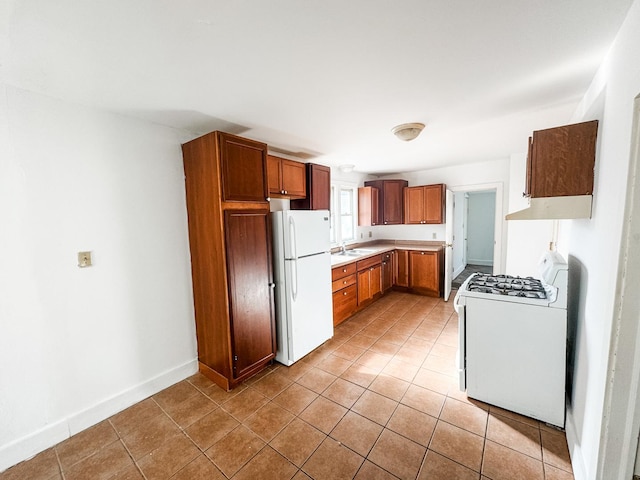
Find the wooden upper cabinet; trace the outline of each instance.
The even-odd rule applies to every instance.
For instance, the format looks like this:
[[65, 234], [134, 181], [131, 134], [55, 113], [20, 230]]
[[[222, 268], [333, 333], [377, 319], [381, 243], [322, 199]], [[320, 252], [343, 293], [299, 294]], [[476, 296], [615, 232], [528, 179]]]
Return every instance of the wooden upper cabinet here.
[[408, 186], [407, 180], [399, 180], [393, 179], [391, 180], [380, 180], [368, 181], [364, 183], [365, 187], [374, 187], [379, 189], [379, 224], [386, 225], [403, 224], [404, 202], [403, 189]]
[[292, 200], [290, 205], [291, 209], [304, 210], [330, 210], [331, 183], [330, 167], [312, 163], [306, 163], [306, 175], [307, 193], [305, 198]]
[[267, 154], [267, 166], [268, 176], [269, 194], [273, 196], [282, 196], [290, 198], [306, 198], [306, 171], [304, 163], [285, 159]]
[[593, 194], [595, 156], [598, 120], [586, 122], [543, 130], [533, 132], [533, 136], [529, 143], [529, 154], [527, 160], [527, 178], [525, 186], [525, 195], [529, 195], [534, 198], [545, 197], [589, 195]]
[[267, 175], [266, 166], [267, 144], [239, 137], [222, 132], [214, 132], [218, 137], [220, 153], [222, 188], [222, 195], [223, 201], [266, 202], [268, 197], [267, 188]]
[[408, 187], [404, 189], [405, 211], [405, 215], [404, 224], [420, 224], [424, 223], [424, 216], [425, 194], [424, 188], [419, 186], [420, 187]]
[[358, 226], [374, 226], [379, 224], [379, 188], [367, 186], [358, 188]]
[[444, 200], [445, 184], [436, 184], [434, 185], [408, 187], [404, 189], [405, 209], [404, 224], [442, 224], [444, 221]]

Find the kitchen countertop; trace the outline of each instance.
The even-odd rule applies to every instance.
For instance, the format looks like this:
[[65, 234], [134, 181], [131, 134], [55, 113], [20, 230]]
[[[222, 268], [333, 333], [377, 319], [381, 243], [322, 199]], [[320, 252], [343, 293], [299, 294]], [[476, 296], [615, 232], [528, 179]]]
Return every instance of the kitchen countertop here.
[[347, 248], [347, 252], [353, 252], [358, 251], [357, 255], [352, 254], [346, 255], [342, 255], [338, 250], [331, 255], [331, 266], [333, 267], [345, 265], [354, 262], [377, 255], [395, 250], [435, 251], [443, 250], [444, 242], [404, 241], [396, 241], [394, 242], [380, 242], [378, 243], [351, 245]]

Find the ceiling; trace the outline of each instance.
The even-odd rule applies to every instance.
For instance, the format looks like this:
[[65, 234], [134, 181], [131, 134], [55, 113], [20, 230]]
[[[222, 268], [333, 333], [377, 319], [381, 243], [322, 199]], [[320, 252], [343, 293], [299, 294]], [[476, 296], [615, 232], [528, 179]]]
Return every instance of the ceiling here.
[[[5, 83], [58, 98], [148, 120], [200, 134], [219, 129], [269, 143], [271, 150], [330, 165], [353, 164], [356, 171], [377, 174], [412, 171], [500, 158], [525, 150], [530, 131], [567, 123], [619, 29], [633, 0], [539, 0], [534, 2], [517, 0], [340, 0], [107, 0], [3, 0], [0, 10], [0, 72]], [[428, 126], [413, 142], [401, 142], [390, 133], [392, 126], [407, 122], [422, 122]]]

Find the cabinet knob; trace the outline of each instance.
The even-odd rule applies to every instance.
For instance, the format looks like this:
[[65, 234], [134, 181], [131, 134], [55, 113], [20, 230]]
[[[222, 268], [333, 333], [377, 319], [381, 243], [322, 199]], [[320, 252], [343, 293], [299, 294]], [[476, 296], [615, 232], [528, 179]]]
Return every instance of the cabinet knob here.
[[347, 271], [347, 270], [345, 267], [343, 270], [343, 273], [346, 273]]
[[284, 193], [287, 194], [288, 194], [288, 191], [285, 190]]
[[421, 255], [425, 255], [425, 253], [423, 252], [421, 252]]
[[387, 222], [387, 221], [385, 221], [384, 223], [386, 226]]
[[275, 283], [269, 283], [268, 286], [273, 289], [274, 287], [275, 289]]
[[343, 292], [343, 295], [346, 296], [347, 294], [347, 292]]
[[345, 280], [344, 279], [343, 284], [347, 284], [347, 280]]

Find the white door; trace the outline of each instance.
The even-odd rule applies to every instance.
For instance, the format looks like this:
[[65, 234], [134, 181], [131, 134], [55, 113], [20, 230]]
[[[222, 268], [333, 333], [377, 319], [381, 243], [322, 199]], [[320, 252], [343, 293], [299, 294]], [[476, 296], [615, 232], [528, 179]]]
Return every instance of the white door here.
[[451, 292], [451, 288], [453, 269], [453, 211], [454, 205], [452, 190], [446, 189], [445, 210], [445, 251], [444, 274], [444, 300], [448, 302]]

